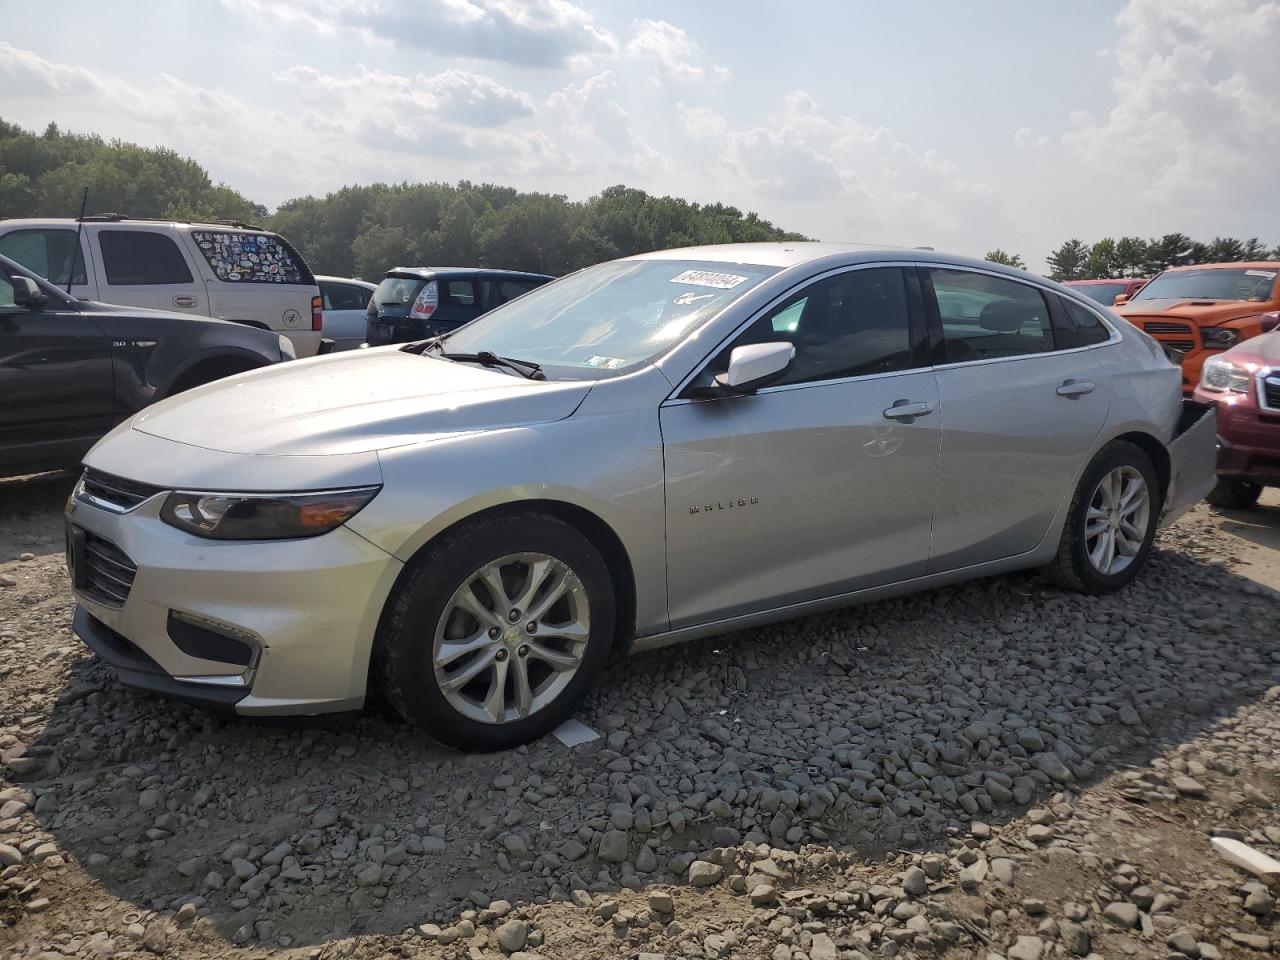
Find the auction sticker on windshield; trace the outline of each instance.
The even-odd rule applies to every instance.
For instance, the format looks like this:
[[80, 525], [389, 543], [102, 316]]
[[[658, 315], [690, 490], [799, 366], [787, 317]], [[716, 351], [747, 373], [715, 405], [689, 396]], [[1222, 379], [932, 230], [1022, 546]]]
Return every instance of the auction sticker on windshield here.
[[1256, 276], [1271, 279], [1276, 276], [1276, 272], [1263, 270], [1251, 269], [1245, 271], [1245, 274], [1249, 276]]
[[748, 280], [748, 277], [724, 273], [694, 270], [688, 270], [673, 278], [669, 282], [698, 286], [709, 287], [721, 289], [731, 289]]

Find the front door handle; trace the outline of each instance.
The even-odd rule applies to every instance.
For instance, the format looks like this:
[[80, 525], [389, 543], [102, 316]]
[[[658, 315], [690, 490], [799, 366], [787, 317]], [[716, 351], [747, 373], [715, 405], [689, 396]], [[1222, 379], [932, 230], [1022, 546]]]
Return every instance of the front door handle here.
[[1092, 392], [1095, 388], [1095, 383], [1088, 381], [1078, 381], [1069, 379], [1057, 388], [1056, 392], [1058, 396], [1070, 398], [1078, 397]]
[[933, 405], [926, 402], [912, 402], [906, 399], [899, 399], [890, 407], [883, 411], [883, 416], [888, 419], [899, 420], [910, 422], [917, 417], [927, 415], [933, 411]]
[[196, 297], [187, 295], [174, 296], [172, 302], [175, 307], [181, 307], [188, 308], [195, 307], [197, 303]]

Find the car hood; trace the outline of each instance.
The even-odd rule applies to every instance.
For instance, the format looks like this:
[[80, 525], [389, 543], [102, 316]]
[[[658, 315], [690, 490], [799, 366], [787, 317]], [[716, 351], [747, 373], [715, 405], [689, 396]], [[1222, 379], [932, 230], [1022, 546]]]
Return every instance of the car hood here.
[[227, 453], [290, 456], [318, 456], [367, 452], [460, 434], [547, 422], [569, 417], [592, 387], [590, 382], [534, 382], [501, 371], [384, 348], [290, 362], [228, 378], [179, 395], [147, 409], [133, 419], [132, 429], [160, 438]]
[[1274, 368], [1280, 367], [1280, 332], [1270, 332], [1244, 341], [1221, 355], [1235, 362], [1254, 362], [1262, 366]]
[[1200, 326], [1216, 326], [1237, 319], [1254, 316], [1267, 310], [1267, 305], [1261, 302], [1243, 301], [1174, 299], [1149, 299], [1126, 303], [1114, 309], [1124, 317], [1176, 317], [1186, 319]]

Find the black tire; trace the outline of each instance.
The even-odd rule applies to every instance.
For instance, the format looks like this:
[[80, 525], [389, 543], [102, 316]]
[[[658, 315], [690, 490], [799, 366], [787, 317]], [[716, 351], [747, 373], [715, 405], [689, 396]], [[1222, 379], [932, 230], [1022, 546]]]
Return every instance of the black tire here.
[[[440, 741], [460, 749], [485, 751], [510, 748], [542, 737], [568, 718], [595, 684], [607, 663], [614, 638], [615, 602], [612, 582], [603, 558], [590, 541], [571, 525], [543, 513], [519, 510], [480, 518], [444, 535], [416, 557], [400, 577], [381, 620], [373, 659], [377, 678], [386, 699], [404, 719]], [[452, 596], [475, 571], [500, 558], [519, 553], [542, 553], [567, 565], [577, 576], [586, 592], [590, 615], [589, 636], [576, 673], [554, 699], [525, 718], [499, 723], [484, 722], [464, 715], [449, 702], [439, 684], [433, 664], [435, 631]]]
[[1212, 506], [1223, 509], [1244, 510], [1253, 508], [1259, 499], [1262, 489], [1261, 485], [1243, 480], [1219, 477], [1215, 486], [1206, 497], [1207, 502]]
[[[1057, 553], [1050, 563], [1040, 569], [1041, 574], [1052, 583], [1084, 594], [1099, 595], [1118, 591], [1135, 577], [1148, 560], [1162, 505], [1162, 494], [1157, 474], [1149, 457], [1141, 448], [1125, 441], [1114, 441], [1102, 449], [1084, 472], [1071, 503]], [[1103, 478], [1117, 467], [1132, 467], [1140, 472], [1146, 484], [1150, 501], [1148, 521], [1141, 546], [1128, 565], [1117, 573], [1107, 574], [1094, 567], [1088, 556], [1085, 533], [1088, 509], [1094, 494]]]

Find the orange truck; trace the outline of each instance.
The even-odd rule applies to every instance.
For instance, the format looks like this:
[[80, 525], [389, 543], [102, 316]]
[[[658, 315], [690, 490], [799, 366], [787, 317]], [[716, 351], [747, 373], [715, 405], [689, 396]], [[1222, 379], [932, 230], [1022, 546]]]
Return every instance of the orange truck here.
[[1130, 297], [1118, 297], [1113, 310], [1157, 340], [1182, 353], [1182, 388], [1189, 395], [1199, 383], [1204, 362], [1234, 345], [1280, 326], [1280, 261], [1209, 264], [1172, 268], [1161, 273]]

